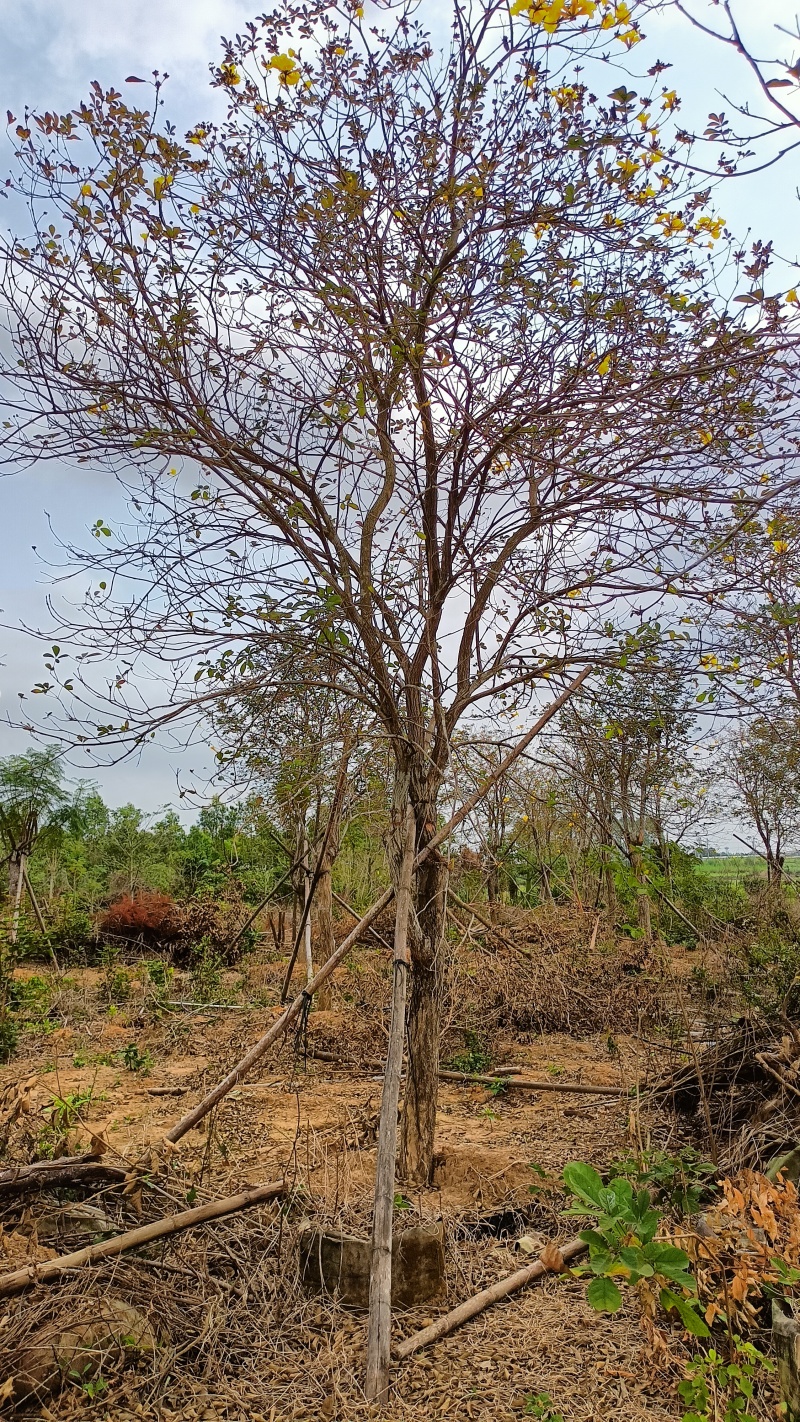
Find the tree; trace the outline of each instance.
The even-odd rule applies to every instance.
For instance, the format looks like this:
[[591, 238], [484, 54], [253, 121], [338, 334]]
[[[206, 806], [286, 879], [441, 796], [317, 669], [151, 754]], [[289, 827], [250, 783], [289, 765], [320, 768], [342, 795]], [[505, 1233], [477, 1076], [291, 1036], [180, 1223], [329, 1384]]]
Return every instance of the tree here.
[[724, 700], [740, 707], [764, 706], [765, 702], [779, 706], [788, 696], [800, 703], [800, 506], [796, 497], [781, 501], [760, 517], [720, 525], [712, 534], [711, 545], [717, 576], [717, 596], [704, 617], [698, 617], [701, 666], [709, 682], [705, 700]]
[[[131, 487], [135, 525], [117, 533], [98, 519], [93, 551], [72, 556], [99, 576], [72, 637], [119, 657], [119, 670], [93, 735], [140, 741], [160, 725], [260, 686], [258, 648], [313, 650], [317, 686], [342, 686], [381, 723], [394, 763], [392, 864], [398, 873], [407, 800], [413, 805], [419, 851], [433, 834], [455, 728], [476, 709], [525, 704], [566, 672], [614, 649], [612, 618], [627, 620], [629, 603], [671, 587], [694, 523], [755, 483], [754, 458], [779, 472], [795, 447], [791, 431], [767, 427], [787, 409], [780, 302], [763, 301], [758, 322], [720, 299], [712, 250], [723, 227], [670, 149], [671, 98], [655, 77], [641, 97], [622, 87], [601, 103], [570, 65], [592, 43], [635, 40], [610, 7], [568, 3], [513, 16], [500, 0], [453, 0], [451, 42], [437, 50], [409, 4], [369, 28], [360, 10], [320, 0], [263, 17], [227, 46], [214, 80], [231, 102], [221, 127], [200, 123], [181, 141], [169, 124], [98, 85], [74, 114], [35, 116], [19, 126], [16, 191], [30, 202], [31, 232], [6, 246], [3, 289], [14, 356], [3, 371], [11, 396], [3, 446], [8, 459], [76, 458], [139, 477]], [[424, 1181], [432, 1168], [447, 866], [433, 855], [415, 876], [408, 1065], [402, 1148], [406, 1176]], [[128, 689], [140, 655], [179, 677], [172, 702], [156, 713]], [[308, 657], [282, 672], [300, 703], [307, 687]], [[91, 703], [92, 687], [78, 670], [69, 682]], [[191, 696], [179, 678], [190, 663], [197, 682]], [[591, 34], [591, 10], [612, 26]]]
[[785, 850], [792, 837], [800, 834], [800, 715], [790, 702], [768, 717], [761, 715], [733, 736], [726, 763], [726, 775], [732, 790], [732, 802], [735, 809], [752, 823], [764, 848], [769, 884], [779, 888], [783, 874]]
[[56, 823], [69, 798], [63, 783], [63, 771], [58, 748], [51, 747], [41, 750], [30, 748], [25, 754], [10, 756], [0, 762], [0, 833], [7, 854], [10, 914], [9, 941], [13, 944], [17, 939], [23, 889], [27, 885], [30, 894], [26, 865], [40, 836]]
[[624, 670], [611, 673], [595, 702], [571, 706], [565, 713], [563, 730], [584, 802], [596, 822], [597, 833], [606, 855], [614, 847], [621, 849], [627, 859], [636, 885], [638, 927], [645, 938], [652, 936], [651, 909], [645, 852], [647, 843], [654, 839], [660, 850], [663, 867], [668, 871], [668, 837], [665, 831], [665, 805], [668, 785], [688, 770], [690, 737], [696, 715], [692, 681], [678, 660], [663, 657], [653, 636], [634, 649]]

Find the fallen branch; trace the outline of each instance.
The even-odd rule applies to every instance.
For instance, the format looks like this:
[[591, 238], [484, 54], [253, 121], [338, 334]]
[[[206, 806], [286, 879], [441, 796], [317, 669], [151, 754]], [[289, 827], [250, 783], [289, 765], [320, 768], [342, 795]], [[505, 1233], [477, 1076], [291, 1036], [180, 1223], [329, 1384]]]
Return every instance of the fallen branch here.
[[[313, 978], [286, 1008], [270, 1028], [221, 1082], [216, 1086], [165, 1135], [166, 1141], [176, 1142], [210, 1112], [213, 1108], [261, 1058], [275, 1041], [284, 1034], [290, 1023], [305, 1011], [313, 996], [345, 959], [353, 946], [361, 939], [394, 897], [394, 886], [390, 886], [363, 916]], [[529, 730], [443, 827], [436, 832], [414, 860], [415, 871], [444, 842], [481, 801], [493, 783], [499, 780], [553, 716], [579, 688], [593, 669], [588, 665], [551, 704]]]
[[[393, 1351], [396, 1359], [402, 1361], [429, 1344], [451, 1333], [493, 1304], [524, 1287], [552, 1270], [541, 1259], [506, 1277], [475, 1295], [431, 1324], [395, 1346]], [[561, 1258], [566, 1262], [585, 1252], [589, 1247], [577, 1238], [558, 1248]]]
[[0, 1199], [33, 1190], [52, 1188], [66, 1188], [76, 1185], [106, 1183], [123, 1184], [128, 1177], [128, 1172], [123, 1168], [112, 1166], [98, 1160], [97, 1156], [85, 1155], [39, 1162], [0, 1172]]
[[759, 1053], [755, 1053], [755, 1059], [769, 1075], [773, 1077], [782, 1087], [785, 1090], [797, 1097], [800, 1097], [800, 1091], [796, 1086], [792, 1084], [780, 1073], [768, 1063], [763, 1054]]
[[179, 1086], [157, 1086], [146, 1089], [149, 1096], [173, 1096], [177, 1097], [186, 1094], [187, 1088]]
[[29, 1265], [0, 1277], [0, 1296], [11, 1294], [37, 1283], [48, 1282], [74, 1269], [102, 1260], [206, 1222], [212, 1221], [272, 1199], [284, 1192], [284, 1182], [273, 1182], [154, 1222], [54, 1259]]
[[440, 1078], [471, 1084], [473, 1083], [510, 1088], [594, 1095], [604, 1095], [627, 1096], [633, 1088], [564, 1082], [554, 1079], [539, 1081], [500, 1075], [493, 1076], [463, 1073], [451, 1070], [440, 1069], [438, 1074]]
[[205, 1011], [212, 1010], [257, 1011], [256, 1005], [227, 1003], [205, 1003], [183, 1000], [164, 1000], [164, 1005], [168, 1007]]

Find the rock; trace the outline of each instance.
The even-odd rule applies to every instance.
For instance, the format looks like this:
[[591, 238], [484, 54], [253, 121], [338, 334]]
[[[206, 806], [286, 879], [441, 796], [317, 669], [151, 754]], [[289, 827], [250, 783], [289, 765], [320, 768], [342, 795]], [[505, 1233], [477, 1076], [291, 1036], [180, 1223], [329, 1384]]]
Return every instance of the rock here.
[[[355, 1237], [309, 1229], [300, 1236], [301, 1277], [308, 1287], [338, 1294], [342, 1303], [365, 1310], [369, 1304], [370, 1241]], [[444, 1285], [443, 1233], [440, 1226], [412, 1228], [394, 1237], [392, 1252], [392, 1304], [396, 1307], [414, 1307], [436, 1296]]]
[[786, 1408], [786, 1422], [800, 1422], [800, 1325], [795, 1319], [788, 1301], [772, 1300], [772, 1333], [777, 1356], [781, 1395]]
[[15, 1401], [19, 1402], [32, 1396], [41, 1397], [57, 1392], [69, 1375], [86, 1380], [107, 1367], [119, 1366], [130, 1352], [153, 1352], [157, 1347], [157, 1340], [146, 1317], [135, 1307], [115, 1298], [83, 1299], [77, 1310], [53, 1320], [36, 1331], [17, 1358], [12, 1369]]

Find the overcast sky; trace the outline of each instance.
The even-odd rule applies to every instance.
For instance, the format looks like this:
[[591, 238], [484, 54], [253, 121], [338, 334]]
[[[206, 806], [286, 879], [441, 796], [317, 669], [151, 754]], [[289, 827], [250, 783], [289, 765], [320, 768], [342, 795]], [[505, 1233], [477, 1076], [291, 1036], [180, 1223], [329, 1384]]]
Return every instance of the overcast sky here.
[[[9, 109], [20, 118], [25, 108], [65, 110], [76, 106], [93, 79], [122, 88], [128, 73], [146, 77], [155, 68], [170, 74], [167, 90], [169, 115], [182, 129], [218, 113], [218, 98], [208, 88], [208, 66], [218, 55], [220, 34], [233, 34], [259, 8], [239, 0], [109, 0], [80, 4], [58, 0], [0, 0], [0, 113]], [[0, 479], [0, 606], [3, 622], [41, 624], [54, 575], [45, 565], [57, 559], [57, 548], [48, 518], [61, 537], [82, 540], [97, 517], [112, 518], [118, 502], [106, 476], [48, 465]], [[650, 23], [647, 46], [634, 53], [640, 67], [658, 57], [674, 64], [668, 81], [683, 97], [686, 126], [701, 123], [710, 109], [730, 108], [721, 95], [755, 99], [754, 89], [740, 60], [721, 46], [707, 41], [674, 12]], [[771, 238], [789, 263], [800, 255], [799, 159], [793, 157], [776, 170], [728, 184], [716, 204], [737, 236]], [[176, 780], [191, 781], [191, 771], [207, 768], [202, 752], [152, 747], [136, 765], [129, 763], [102, 771], [86, 769], [112, 805], [132, 800], [150, 810], [176, 800]], [[42, 644], [17, 632], [4, 632], [0, 649], [0, 708], [15, 714], [19, 692], [26, 692], [43, 675]], [[742, 0], [739, 7], [748, 17], [748, 32], [761, 55], [776, 53], [774, 24], [791, 20], [790, 0]], [[31, 738], [0, 724], [0, 755], [23, 748]], [[0, 138], [0, 179], [11, 164], [10, 144]], [[711, 20], [720, 9], [707, 4], [704, 11]], [[694, 1], [703, 14], [704, 0]]]

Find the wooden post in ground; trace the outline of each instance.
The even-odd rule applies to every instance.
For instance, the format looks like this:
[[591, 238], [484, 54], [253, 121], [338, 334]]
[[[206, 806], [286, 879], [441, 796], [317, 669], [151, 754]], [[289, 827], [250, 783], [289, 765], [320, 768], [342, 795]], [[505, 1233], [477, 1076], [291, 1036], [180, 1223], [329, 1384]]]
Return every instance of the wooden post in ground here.
[[374, 1199], [367, 1352], [366, 1395], [368, 1400], [382, 1400], [388, 1389], [391, 1342], [392, 1226], [395, 1182], [398, 1112], [406, 1014], [407, 983], [411, 961], [408, 938], [416, 827], [410, 804], [406, 810], [405, 843], [397, 889], [393, 963], [393, 987], [391, 1021], [380, 1113]]

